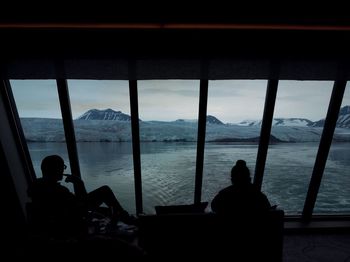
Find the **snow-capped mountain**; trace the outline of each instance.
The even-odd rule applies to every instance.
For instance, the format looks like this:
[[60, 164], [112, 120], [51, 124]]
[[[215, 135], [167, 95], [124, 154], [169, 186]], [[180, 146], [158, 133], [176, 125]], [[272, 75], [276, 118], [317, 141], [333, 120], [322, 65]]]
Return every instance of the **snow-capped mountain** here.
[[93, 109], [89, 110], [79, 117], [76, 119], [81, 120], [105, 120], [124, 121], [131, 121], [131, 117], [129, 115], [125, 114], [120, 111], [115, 111], [109, 108], [105, 110], [103, 110]]
[[350, 106], [344, 106], [340, 111], [338, 117], [337, 123], [337, 127], [339, 127], [350, 128]]
[[[350, 106], [345, 106], [341, 108], [339, 113], [337, 123], [336, 122], [336, 127], [343, 128], [350, 128]], [[315, 127], [323, 127], [325, 122], [325, 119], [321, 119], [321, 120], [314, 122], [312, 126]]]
[[[313, 122], [307, 119], [303, 118], [274, 118], [273, 121], [272, 126], [296, 126], [301, 127], [312, 126]], [[237, 125], [244, 126], [256, 126], [261, 127], [262, 121], [260, 120], [246, 120], [241, 122]]]
[[[239, 126], [261, 126], [261, 122], [263, 121], [260, 120], [245, 120], [237, 124]], [[230, 124], [233, 125], [235, 124]]]
[[207, 115], [206, 123], [207, 122], [209, 124], [224, 125], [224, 123], [219, 120], [219, 119], [214, 116], [210, 115]]
[[[225, 125], [224, 123], [214, 116], [210, 115], [207, 115], [206, 123], [211, 124], [221, 125]], [[184, 123], [196, 123], [199, 121], [196, 119], [178, 119], [173, 122]]]
[[[325, 118], [314, 122], [308, 119], [302, 118], [274, 118], [273, 121], [272, 126], [279, 126], [302, 127], [323, 127], [325, 122]], [[336, 127], [341, 128], [350, 128], [350, 106], [345, 106], [341, 108], [339, 113], [337, 122]], [[256, 126], [261, 127], [262, 120], [246, 120], [239, 123], [237, 124], [240, 126]]]

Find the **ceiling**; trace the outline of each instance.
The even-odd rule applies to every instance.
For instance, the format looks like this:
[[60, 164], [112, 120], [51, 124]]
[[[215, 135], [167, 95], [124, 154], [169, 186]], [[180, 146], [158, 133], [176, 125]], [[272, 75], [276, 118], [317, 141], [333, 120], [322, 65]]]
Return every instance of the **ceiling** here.
[[171, 5], [153, 8], [149, 4], [146, 9], [120, 6], [81, 6], [77, 9], [66, 5], [48, 5], [46, 9], [37, 8], [31, 4], [20, 9], [9, 9], [3, 12], [0, 18], [0, 32], [1, 38], [0, 55], [3, 61], [0, 65], [1, 73], [9, 78], [51, 78], [55, 76], [108, 79], [113, 78], [130, 79], [130, 67], [135, 67], [137, 79], [158, 78], [197, 78], [203, 76], [203, 68], [210, 64], [209, 73], [204, 73], [205, 77], [214, 78], [266, 78], [277, 73], [281, 78], [306, 79], [333, 79], [337, 77], [339, 68], [347, 72], [350, 51], [350, 17], [338, 7], [336, 11], [329, 7], [323, 11], [311, 12], [306, 9], [285, 6], [278, 9], [270, 9], [266, 6], [259, 10], [230, 7], [210, 8], [199, 10]]

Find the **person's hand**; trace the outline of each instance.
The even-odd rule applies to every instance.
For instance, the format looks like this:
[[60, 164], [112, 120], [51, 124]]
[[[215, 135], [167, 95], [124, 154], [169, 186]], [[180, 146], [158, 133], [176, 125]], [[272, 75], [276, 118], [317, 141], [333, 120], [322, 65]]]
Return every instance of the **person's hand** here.
[[73, 175], [67, 174], [63, 174], [65, 177], [66, 175], [65, 182], [70, 183], [72, 183], [74, 188], [74, 192], [77, 197], [81, 199], [85, 199], [87, 194], [85, 186], [83, 181], [79, 176], [72, 174]]
[[82, 183], [82, 182], [81, 178], [75, 175], [70, 175], [64, 174], [65, 177], [66, 175], [65, 182], [67, 183], [71, 183], [75, 184], [78, 183]]

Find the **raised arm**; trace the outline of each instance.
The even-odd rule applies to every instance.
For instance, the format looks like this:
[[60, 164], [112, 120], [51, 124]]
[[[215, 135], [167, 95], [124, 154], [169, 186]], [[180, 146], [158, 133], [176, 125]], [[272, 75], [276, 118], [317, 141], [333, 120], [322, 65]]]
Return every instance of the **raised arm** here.
[[70, 183], [74, 184], [73, 185], [75, 195], [80, 199], [85, 199], [87, 195], [87, 193], [83, 180], [79, 177], [75, 175], [65, 175], [66, 177], [65, 182]]

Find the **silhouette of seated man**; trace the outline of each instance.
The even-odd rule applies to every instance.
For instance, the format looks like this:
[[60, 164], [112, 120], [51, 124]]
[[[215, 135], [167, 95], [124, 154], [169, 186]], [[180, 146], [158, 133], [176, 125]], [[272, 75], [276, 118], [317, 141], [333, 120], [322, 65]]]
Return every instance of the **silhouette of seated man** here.
[[[28, 195], [32, 198], [33, 219], [35, 222], [45, 224], [47, 230], [52, 230], [48, 234], [56, 236], [66, 236], [79, 237], [87, 235], [88, 212], [96, 210], [104, 203], [108, 207], [111, 218], [111, 225], [116, 225], [119, 220], [127, 224], [133, 224], [135, 221], [135, 217], [131, 216], [122, 207], [112, 191], [108, 186], [102, 186], [88, 193], [85, 188], [84, 182], [76, 175], [64, 175], [64, 171], [66, 167], [62, 158], [57, 155], [51, 155], [44, 158], [41, 163], [42, 177], [35, 180], [28, 190]], [[68, 188], [60, 184], [64, 176], [66, 176], [65, 182], [73, 183], [74, 194], [70, 192]]]
[[223, 189], [216, 195], [212, 201], [211, 206], [212, 211], [218, 214], [227, 214], [229, 215], [234, 214], [238, 214], [244, 212], [256, 212], [269, 210], [271, 207], [270, 203], [265, 194], [264, 194], [253, 184], [251, 182], [250, 172], [244, 160], [237, 160], [231, 171], [231, 179], [232, 185], [227, 187]]

